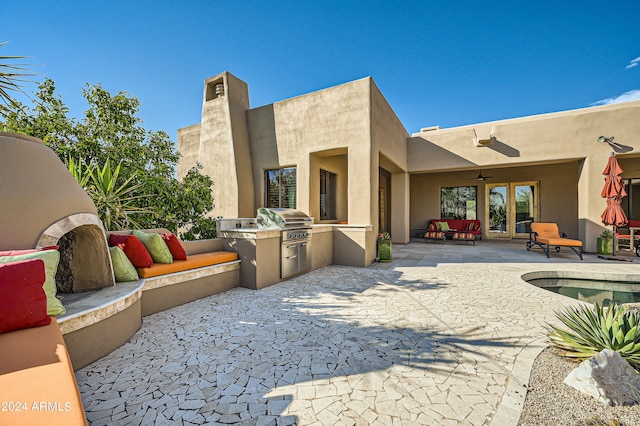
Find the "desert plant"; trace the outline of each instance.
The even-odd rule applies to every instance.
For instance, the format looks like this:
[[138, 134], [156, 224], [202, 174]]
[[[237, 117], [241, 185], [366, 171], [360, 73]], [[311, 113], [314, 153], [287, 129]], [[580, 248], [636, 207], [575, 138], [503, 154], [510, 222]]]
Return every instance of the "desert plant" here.
[[[24, 93], [22, 87], [22, 83], [29, 82], [25, 77], [33, 76], [33, 74], [23, 72], [27, 69], [22, 65], [11, 64], [9, 61], [26, 58], [23, 56], [5, 56], [3, 54], [0, 58], [0, 100], [4, 101], [5, 103], [10, 104], [14, 102], [11, 92], [17, 92]], [[5, 45], [7, 42], [0, 42], [0, 47]]]
[[638, 329], [640, 321], [640, 312], [629, 309], [623, 305], [611, 304], [607, 307], [602, 307], [597, 302], [593, 308], [585, 304], [555, 313], [558, 318], [569, 330], [562, 329], [552, 325], [549, 337], [553, 344], [559, 348], [564, 356], [580, 359], [587, 359], [606, 348], [616, 351], [636, 369], [640, 369], [640, 333]]
[[108, 159], [102, 168], [98, 167], [89, 169], [90, 178], [87, 190], [87, 192], [93, 200], [106, 230], [135, 229], [139, 229], [140, 225], [133, 219], [132, 215], [146, 213], [148, 212], [144, 209], [139, 208], [134, 205], [134, 201], [145, 196], [135, 195], [135, 191], [142, 186], [139, 184], [133, 184], [132, 181], [135, 176], [131, 176], [119, 185], [118, 180], [121, 169], [122, 163], [119, 163], [113, 171]]
[[599, 237], [603, 239], [608, 240], [613, 238], [613, 232], [610, 230], [606, 229], [602, 231]]

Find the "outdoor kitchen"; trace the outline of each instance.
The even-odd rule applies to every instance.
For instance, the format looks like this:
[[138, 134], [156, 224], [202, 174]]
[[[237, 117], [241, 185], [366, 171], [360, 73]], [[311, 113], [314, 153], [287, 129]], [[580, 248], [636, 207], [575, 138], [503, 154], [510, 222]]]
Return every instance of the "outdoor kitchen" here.
[[357, 266], [370, 266], [362, 263], [364, 238], [372, 225], [324, 224], [315, 224], [313, 218], [297, 209], [258, 208], [256, 218], [224, 218], [218, 220], [218, 237], [222, 239], [224, 250], [236, 251], [241, 261], [240, 276], [240, 285], [252, 289], [260, 289], [313, 270], [333, 264], [339, 264]]

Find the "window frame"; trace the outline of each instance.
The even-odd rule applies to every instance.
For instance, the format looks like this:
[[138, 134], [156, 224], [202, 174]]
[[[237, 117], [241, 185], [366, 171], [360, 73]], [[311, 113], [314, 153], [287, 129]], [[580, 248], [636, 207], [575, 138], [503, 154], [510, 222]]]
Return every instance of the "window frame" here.
[[[478, 186], [468, 185], [466, 186], [462, 186], [440, 187], [440, 219], [465, 219], [469, 220], [478, 218]], [[457, 190], [456, 199], [454, 200], [454, 208], [450, 211], [455, 214], [451, 215], [445, 214], [445, 207], [443, 203], [446, 197], [443, 191], [448, 190]], [[473, 189], [474, 193], [473, 199], [469, 198], [461, 198], [459, 193], [461, 188]], [[468, 201], [473, 201], [473, 217], [468, 217], [469, 209]], [[456, 213], [464, 212], [464, 216]]]
[[337, 174], [328, 170], [320, 168], [319, 171], [319, 212], [320, 220], [337, 220]]
[[[264, 169], [264, 206], [268, 208], [291, 208], [295, 209], [297, 205], [297, 167], [294, 166], [290, 167], [285, 167], [269, 169]], [[277, 200], [272, 196], [274, 191], [278, 191]], [[273, 190], [271, 189], [273, 185], [280, 187]], [[293, 177], [293, 182], [286, 182]], [[272, 180], [278, 181], [272, 185]], [[277, 201], [277, 203], [270, 203], [273, 201]]]

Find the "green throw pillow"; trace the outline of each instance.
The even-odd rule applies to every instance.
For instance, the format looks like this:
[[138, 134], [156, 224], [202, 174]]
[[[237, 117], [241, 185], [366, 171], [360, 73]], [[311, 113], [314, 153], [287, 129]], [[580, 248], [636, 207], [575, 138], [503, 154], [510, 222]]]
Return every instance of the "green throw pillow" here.
[[125, 282], [138, 280], [138, 275], [134, 266], [128, 258], [123, 250], [116, 246], [109, 247], [113, 267], [114, 275], [117, 282]]
[[132, 234], [140, 239], [146, 248], [155, 263], [161, 263], [168, 264], [173, 263], [173, 258], [167, 245], [162, 238], [160, 234], [153, 232], [146, 232], [134, 230]]
[[448, 223], [449, 222], [438, 222], [439, 224], [440, 230], [445, 231], [451, 230], [450, 229]]
[[42, 259], [45, 265], [45, 269], [46, 279], [43, 288], [46, 295], [47, 303], [47, 313], [50, 317], [64, 314], [66, 310], [59, 299], [56, 298], [57, 291], [55, 277], [60, 257], [58, 250], [43, 250], [25, 254], [9, 256], [0, 256], [0, 263], [8, 263], [16, 261], [35, 259]]

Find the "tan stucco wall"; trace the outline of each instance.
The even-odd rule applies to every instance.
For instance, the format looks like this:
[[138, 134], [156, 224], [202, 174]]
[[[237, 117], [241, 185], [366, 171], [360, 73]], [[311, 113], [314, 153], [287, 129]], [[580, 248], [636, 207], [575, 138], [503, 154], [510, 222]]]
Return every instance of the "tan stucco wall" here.
[[[318, 173], [321, 167], [338, 174], [338, 222], [370, 226], [372, 237], [349, 239], [363, 243], [366, 260], [374, 250], [378, 224], [379, 167], [390, 172], [390, 195], [391, 233], [394, 242], [409, 242], [410, 229], [422, 227], [425, 220], [439, 216], [439, 186], [448, 186], [476, 175], [480, 170], [506, 182], [540, 181], [541, 220], [558, 221], [567, 233], [576, 235], [584, 241], [586, 250], [593, 250], [596, 236], [604, 228], [599, 219], [605, 204], [600, 195], [603, 183], [601, 172], [612, 148], [595, 142], [600, 135], [615, 136], [615, 141], [623, 145], [617, 155], [623, 161], [640, 157], [640, 102], [634, 102], [470, 125], [451, 129], [426, 130], [409, 136], [383, 95], [370, 77], [249, 110], [246, 84], [224, 73], [207, 80], [206, 84], [218, 78], [236, 81], [226, 87], [229, 104], [216, 99], [204, 102], [200, 132], [199, 159], [214, 179], [215, 215], [254, 217], [256, 209], [264, 204], [264, 171], [271, 168], [297, 167], [297, 207], [319, 221]], [[191, 139], [197, 132], [196, 128], [181, 129], [182, 146], [197, 146]], [[481, 182], [478, 200], [479, 218], [484, 220], [484, 188]], [[495, 138], [490, 146], [476, 147], [477, 138], [486, 139], [491, 133]], [[242, 128], [242, 108], [246, 116], [247, 136], [234, 128]], [[467, 172], [463, 176], [448, 172]], [[192, 156], [183, 154], [186, 163]]]
[[[528, 117], [469, 126], [416, 133], [408, 142], [408, 168], [410, 172], [458, 170], [469, 170], [471, 176], [481, 169], [484, 174], [496, 174], [500, 167], [524, 166], [554, 162], [575, 162], [581, 160], [577, 185], [579, 239], [584, 241], [586, 250], [595, 251], [595, 238], [604, 228], [599, 218], [606, 205], [600, 195], [603, 185], [602, 171], [609, 155], [614, 150], [609, 145], [596, 142], [599, 136], [615, 136], [615, 142], [620, 145], [617, 155], [621, 159], [640, 156], [640, 102], [625, 103]], [[474, 147], [474, 128], [478, 134], [488, 134], [491, 128], [495, 129], [496, 141], [490, 147]], [[511, 181], [523, 180], [516, 174], [510, 177]], [[417, 219], [417, 213], [412, 212], [412, 225]], [[541, 187], [541, 194], [554, 189]], [[564, 199], [556, 207], [563, 210]], [[412, 187], [412, 207], [414, 191]]]
[[[213, 181], [213, 195], [215, 207], [210, 216], [237, 217], [251, 217], [255, 215], [252, 201], [253, 197], [253, 182], [251, 174], [251, 162], [249, 148], [249, 139], [245, 113], [249, 108], [248, 89], [246, 83], [226, 72], [205, 80], [201, 121], [199, 128], [193, 126], [178, 130], [178, 147], [183, 157], [180, 161], [178, 174], [181, 178], [197, 162], [203, 165], [202, 173], [211, 177]], [[224, 84], [224, 94], [216, 97], [211, 96], [214, 86], [218, 83]], [[196, 146], [198, 151], [196, 156], [195, 150]]]
[[[318, 216], [317, 200], [311, 200], [309, 185], [312, 179], [317, 179], [321, 162], [326, 165], [328, 160], [321, 160], [312, 168], [310, 154], [317, 153], [317, 157], [346, 154], [347, 170], [362, 170], [363, 164], [368, 170], [370, 145], [369, 141], [368, 90], [370, 79], [366, 78], [317, 92], [297, 97], [248, 111], [249, 132], [251, 137], [251, 153], [255, 192], [255, 208], [261, 207], [264, 203], [264, 170], [284, 167], [297, 167], [297, 208], [313, 216]], [[348, 218], [342, 218], [352, 223], [369, 223], [370, 201], [368, 196], [370, 185], [370, 173], [361, 173], [358, 177], [337, 175], [340, 181], [347, 181], [349, 189], [348, 206], [340, 206], [340, 215], [348, 214]], [[331, 167], [339, 170], [343, 165], [336, 160]]]
[[178, 163], [177, 172], [178, 179], [183, 180], [190, 168], [195, 166], [199, 160], [198, 156], [200, 149], [200, 123], [192, 126], [178, 130], [178, 150], [182, 156]]
[[493, 184], [513, 182], [526, 182], [535, 181], [539, 182], [539, 207], [540, 221], [558, 223], [560, 229], [573, 238], [577, 238], [579, 233], [578, 213], [578, 197], [579, 161], [573, 161], [568, 163], [534, 166], [525, 166], [514, 168], [493, 169], [488, 175], [492, 176], [491, 180], [483, 181], [472, 180], [475, 174], [469, 171], [411, 174], [411, 216], [410, 221], [412, 229], [425, 228], [429, 220], [440, 218], [440, 191], [441, 187], [472, 186], [477, 186], [477, 218], [482, 222], [484, 238], [487, 232], [485, 216], [487, 208], [485, 198], [487, 184]]
[[80, 213], [86, 213], [97, 216], [97, 211], [91, 199], [75, 180], [54, 152], [38, 139], [26, 136], [0, 132], [0, 198], [2, 206], [0, 210], [0, 250], [35, 248], [42, 233], [52, 224], [68, 216]]

